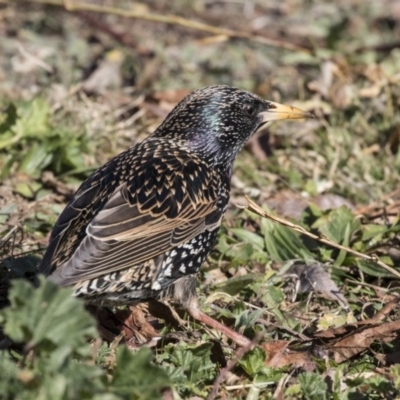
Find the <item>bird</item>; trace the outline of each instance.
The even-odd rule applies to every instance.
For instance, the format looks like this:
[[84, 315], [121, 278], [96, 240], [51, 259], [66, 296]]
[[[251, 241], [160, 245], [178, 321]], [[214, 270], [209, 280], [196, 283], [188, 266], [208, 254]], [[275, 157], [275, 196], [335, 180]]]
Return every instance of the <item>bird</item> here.
[[195, 90], [183, 99], [168, 115], [155, 131], [141, 142], [137, 143], [113, 158], [95, 171], [84, 181], [61, 213], [52, 230], [48, 247], [39, 266], [39, 272], [58, 285], [72, 287], [74, 296], [82, 298], [89, 304], [100, 306], [128, 305], [153, 300], [171, 299], [179, 304], [195, 319], [221, 332], [240, 346], [248, 346], [251, 340], [202, 312], [196, 296], [196, 278], [203, 263], [215, 244], [222, 219], [227, 209], [231, 190], [230, 183], [235, 159], [249, 138], [265, 123], [275, 120], [313, 118], [312, 113], [264, 99], [245, 90], [223, 85], [214, 85]]

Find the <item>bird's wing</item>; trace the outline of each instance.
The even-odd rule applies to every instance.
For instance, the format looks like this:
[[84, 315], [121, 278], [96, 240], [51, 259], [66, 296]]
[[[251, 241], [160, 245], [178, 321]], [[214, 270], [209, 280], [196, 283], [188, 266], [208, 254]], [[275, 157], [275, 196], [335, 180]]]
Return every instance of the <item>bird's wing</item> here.
[[[92, 279], [102, 275], [129, 268], [155, 258], [173, 248], [192, 239], [207, 229], [213, 229], [219, 225], [222, 214], [222, 210], [218, 203], [220, 191], [216, 174], [201, 161], [176, 150], [175, 154], [161, 155], [154, 154], [150, 160], [144, 161], [140, 154], [131, 160], [130, 171], [123, 180], [104, 201], [105, 193], [110, 185], [115, 184], [112, 178], [115, 174], [116, 163], [101, 173], [101, 180], [93, 179], [78, 192], [61, 215], [53, 231], [51, 241], [40, 270], [46, 274], [51, 276], [52, 280], [62, 285], [70, 285], [82, 280]], [[92, 210], [98, 208], [98, 213]]]

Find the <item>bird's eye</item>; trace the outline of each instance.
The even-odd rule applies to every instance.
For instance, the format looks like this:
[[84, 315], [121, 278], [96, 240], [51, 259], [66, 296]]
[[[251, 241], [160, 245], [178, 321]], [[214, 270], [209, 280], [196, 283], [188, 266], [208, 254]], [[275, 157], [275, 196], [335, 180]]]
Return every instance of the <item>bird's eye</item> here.
[[250, 116], [254, 116], [255, 115], [257, 110], [256, 111], [256, 107], [250, 104], [246, 104], [244, 107], [245, 112]]

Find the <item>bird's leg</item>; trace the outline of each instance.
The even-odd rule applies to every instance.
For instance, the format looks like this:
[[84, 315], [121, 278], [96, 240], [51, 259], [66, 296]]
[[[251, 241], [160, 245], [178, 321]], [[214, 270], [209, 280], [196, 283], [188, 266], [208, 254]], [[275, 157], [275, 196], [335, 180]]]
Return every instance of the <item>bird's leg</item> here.
[[202, 312], [198, 304], [195, 285], [196, 287], [195, 275], [191, 275], [180, 279], [173, 285], [173, 297], [181, 302], [182, 305], [193, 318], [219, 331], [232, 340], [238, 345], [242, 347], [251, 346], [251, 340], [229, 328], [211, 317]]
[[246, 347], [251, 345], [251, 340], [229, 328], [208, 315], [201, 311], [198, 305], [197, 300], [191, 304], [187, 309], [188, 313], [195, 319], [219, 331], [236, 343], [237, 345], [242, 347]]

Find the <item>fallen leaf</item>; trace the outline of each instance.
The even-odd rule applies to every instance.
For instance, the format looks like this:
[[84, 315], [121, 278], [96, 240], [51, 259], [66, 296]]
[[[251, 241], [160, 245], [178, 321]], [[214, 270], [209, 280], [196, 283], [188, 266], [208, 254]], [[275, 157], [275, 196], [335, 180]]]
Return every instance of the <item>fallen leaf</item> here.
[[281, 368], [287, 365], [292, 365], [296, 367], [300, 367], [307, 371], [311, 371], [315, 370], [316, 365], [311, 359], [308, 353], [304, 351], [302, 352], [297, 352], [289, 350], [288, 348], [290, 341], [278, 340], [272, 342], [264, 343], [262, 347], [266, 354], [266, 359], [265, 363], [270, 367], [277, 368]]
[[[378, 340], [389, 342], [398, 337], [400, 330], [400, 321], [380, 322], [386, 317], [398, 306], [399, 299], [396, 299], [386, 304], [383, 308], [370, 319], [354, 323], [344, 325], [337, 328], [331, 328], [321, 332], [317, 332], [314, 336], [318, 340], [315, 347], [320, 347], [325, 354], [329, 354], [337, 363], [343, 362], [367, 349], [374, 341]], [[394, 359], [397, 357], [394, 355]]]
[[376, 340], [381, 340], [385, 342], [389, 342], [397, 337], [400, 330], [400, 321], [395, 321], [391, 322], [388, 322], [373, 326], [369, 328], [361, 329], [361, 331], [355, 333], [336, 342], [330, 349], [333, 354], [333, 358], [336, 363], [340, 363], [360, 353], [365, 350]]
[[114, 313], [106, 309], [96, 310], [95, 314], [99, 324], [99, 330], [102, 336], [108, 341], [113, 340], [122, 333], [123, 337], [122, 343], [125, 343], [134, 348], [143, 345], [149, 345], [154, 339], [158, 339], [160, 336], [159, 332], [153, 327], [147, 318], [142, 304], [137, 306], [131, 306], [123, 310], [120, 310]]
[[178, 90], [173, 90], [159, 91], [152, 94], [152, 97], [156, 100], [160, 102], [163, 101], [175, 105], [179, 102], [186, 96], [190, 93], [190, 90], [186, 89], [176, 89]]

